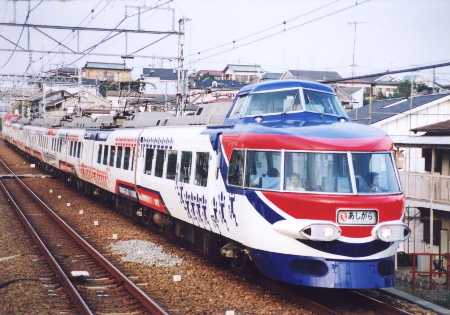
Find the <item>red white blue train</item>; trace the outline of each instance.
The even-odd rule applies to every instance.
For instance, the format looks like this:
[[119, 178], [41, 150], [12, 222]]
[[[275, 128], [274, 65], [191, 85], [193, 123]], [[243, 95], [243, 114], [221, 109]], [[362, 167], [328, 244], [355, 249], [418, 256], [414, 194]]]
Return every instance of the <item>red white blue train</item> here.
[[229, 257], [236, 268], [244, 267], [250, 260], [267, 277], [283, 282], [306, 286], [349, 289], [390, 287], [394, 285], [395, 259], [398, 243], [408, 238], [411, 230], [403, 223], [404, 198], [395, 164], [392, 140], [382, 130], [350, 122], [331, 87], [314, 82], [291, 80], [281, 80], [250, 85], [241, 89], [232, 104], [203, 105], [193, 116], [175, 117], [167, 113], [137, 113], [129, 120], [119, 123], [110, 116], [94, 119], [78, 118], [68, 121], [8, 117], [2, 126], [5, 140], [37, 160], [44, 169], [71, 183], [80, 190], [109, 202], [122, 212], [145, 224], [159, 226], [164, 230], [192, 243], [205, 254]]

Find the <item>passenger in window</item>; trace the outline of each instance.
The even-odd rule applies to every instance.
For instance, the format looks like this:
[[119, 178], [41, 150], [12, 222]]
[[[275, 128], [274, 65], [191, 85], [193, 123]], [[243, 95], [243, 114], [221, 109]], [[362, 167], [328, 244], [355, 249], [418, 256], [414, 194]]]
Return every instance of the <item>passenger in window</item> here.
[[[274, 168], [270, 168], [265, 177], [279, 177], [280, 175], [278, 169]], [[261, 180], [262, 176], [258, 176], [250, 185], [250, 187], [261, 187]]]
[[300, 178], [298, 174], [294, 173], [293, 173], [290, 178], [290, 184], [286, 189], [286, 190], [291, 191], [305, 191], [305, 189], [303, 187], [299, 186]]
[[361, 191], [364, 192], [380, 192], [381, 190], [379, 186], [379, 174], [374, 172], [372, 172], [366, 177], [366, 181], [368, 184], [361, 187]]

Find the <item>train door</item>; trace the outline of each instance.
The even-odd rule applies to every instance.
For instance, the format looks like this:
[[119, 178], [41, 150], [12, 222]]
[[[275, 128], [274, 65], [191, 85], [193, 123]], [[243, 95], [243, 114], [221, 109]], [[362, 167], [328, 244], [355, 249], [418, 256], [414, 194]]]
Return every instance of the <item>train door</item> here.
[[94, 184], [94, 161], [97, 156], [95, 153], [95, 139], [97, 134], [97, 130], [85, 130], [84, 135], [84, 146], [83, 151], [84, 153], [81, 158], [81, 178], [85, 181]]

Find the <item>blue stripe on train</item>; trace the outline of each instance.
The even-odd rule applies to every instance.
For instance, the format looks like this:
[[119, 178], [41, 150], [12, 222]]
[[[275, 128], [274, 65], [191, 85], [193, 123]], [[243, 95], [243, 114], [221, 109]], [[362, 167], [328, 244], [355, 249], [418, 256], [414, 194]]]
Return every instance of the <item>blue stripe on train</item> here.
[[394, 256], [386, 258], [374, 260], [355, 261], [343, 260], [334, 260], [314, 257], [310, 257], [282, 254], [253, 249], [249, 249], [253, 261], [261, 272], [266, 276], [277, 281], [290, 283], [298, 285], [331, 288], [349, 289], [382, 288], [394, 286], [394, 279], [395, 267]]

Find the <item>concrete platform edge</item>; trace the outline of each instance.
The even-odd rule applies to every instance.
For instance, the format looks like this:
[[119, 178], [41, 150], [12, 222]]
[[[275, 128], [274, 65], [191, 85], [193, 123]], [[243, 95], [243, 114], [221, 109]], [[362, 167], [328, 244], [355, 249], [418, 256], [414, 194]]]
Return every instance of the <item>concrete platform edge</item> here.
[[439, 314], [450, 315], [450, 310], [422, 299], [418, 297], [412, 295], [400, 290], [398, 290], [394, 288], [387, 288], [383, 289], [379, 289], [386, 293], [396, 297], [399, 297], [412, 303], [418, 304], [419, 305], [424, 308], [435, 312]]

